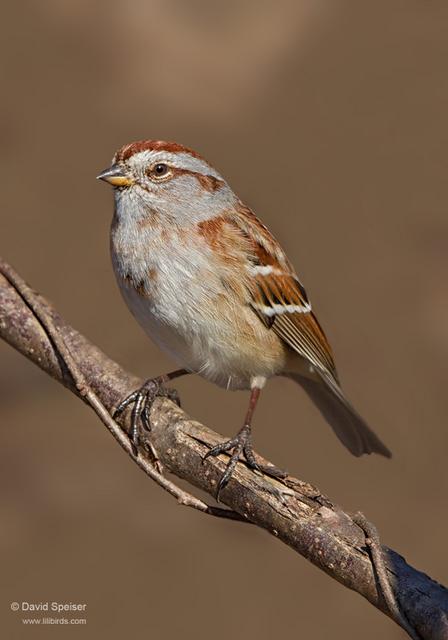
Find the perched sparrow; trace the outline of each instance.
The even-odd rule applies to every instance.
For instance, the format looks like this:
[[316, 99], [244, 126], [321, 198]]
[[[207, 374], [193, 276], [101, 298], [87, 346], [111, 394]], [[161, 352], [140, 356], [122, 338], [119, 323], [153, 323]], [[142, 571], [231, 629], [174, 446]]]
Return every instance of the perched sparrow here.
[[[280, 245], [249, 208], [241, 202], [220, 174], [198, 154], [180, 144], [147, 140], [126, 145], [115, 154], [112, 166], [97, 177], [115, 186], [115, 210], [111, 230], [111, 249], [114, 271], [126, 303], [147, 334], [184, 368], [155, 380], [160, 383], [187, 373], [196, 373], [226, 389], [251, 391], [250, 401], [243, 427], [233, 439], [208, 451], [207, 457], [230, 451], [231, 457], [218, 488], [218, 493], [229, 480], [241, 453], [251, 468], [259, 469], [251, 444], [252, 416], [262, 388], [270, 377], [280, 375], [292, 378], [305, 390], [345, 446], [356, 456], [373, 452], [390, 457], [390, 452], [349, 403], [342, 392], [329, 343], [313, 312], [309, 298]], [[138, 439], [138, 420], [147, 418], [152, 385], [149, 380], [145, 386], [124, 400], [119, 409], [133, 403], [133, 438]], [[261, 469], [274, 476], [279, 471], [268, 467]]]

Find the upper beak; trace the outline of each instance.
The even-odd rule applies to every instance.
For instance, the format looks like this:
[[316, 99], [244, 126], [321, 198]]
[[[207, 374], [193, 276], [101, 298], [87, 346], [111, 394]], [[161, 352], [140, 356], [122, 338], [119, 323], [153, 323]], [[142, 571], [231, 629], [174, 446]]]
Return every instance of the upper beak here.
[[134, 182], [133, 178], [128, 176], [123, 172], [123, 168], [118, 164], [114, 164], [109, 168], [101, 172], [97, 177], [97, 178], [105, 181], [114, 186], [120, 187], [125, 186], [131, 186]]

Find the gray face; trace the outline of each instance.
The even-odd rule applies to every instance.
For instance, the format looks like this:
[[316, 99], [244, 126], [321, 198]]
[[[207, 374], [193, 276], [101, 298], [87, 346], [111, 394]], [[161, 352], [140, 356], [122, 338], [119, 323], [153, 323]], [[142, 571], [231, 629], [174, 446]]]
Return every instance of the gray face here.
[[184, 225], [219, 215], [236, 204], [237, 198], [219, 173], [206, 162], [187, 153], [158, 150], [144, 150], [133, 155], [125, 160], [120, 160], [110, 169], [116, 173], [109, 178], [104, 174], [104, 178], [116, 187], [115, 192], [117, 216], [131, 216], [139, 219], [155, 212], [160, 216], [178, 224]]

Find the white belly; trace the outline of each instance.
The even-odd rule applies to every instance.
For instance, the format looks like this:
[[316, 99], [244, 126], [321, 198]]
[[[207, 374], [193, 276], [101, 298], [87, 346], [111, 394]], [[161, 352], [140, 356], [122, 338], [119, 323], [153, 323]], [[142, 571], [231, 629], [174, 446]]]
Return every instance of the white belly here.
[[[125, 285], [121, 287], [122, 293], [131, 311], [148, 336], [180, 366], [228, 389], [250, 389], [252, 377], [258, 376], [267, 378], [279, 372], [283, 363], [283, 356], [280, 345], [273, 354], [270, 341], [277, 339], [272, 333], [268, 334], [268, 340], [264, 341], [266, 330], [249, 308], [246, 312], [248, 317], [237, 321], [230, 316], [217, 318], [211, 313], [188, 313], [184, 307], [178, 309], [179, 314], [175, 316], [174, 322], [167, 322], [159, 299], [159, 306], [152, 300], [143, 297], [132, 288]], [[240, 336], [243, 323], [250, 327], [250, 335]], [[253, 332], [252, 321], [255, 329]]]
[[177, 323], [169, 322], [162, 320], [163, 316], [154, 301], [143, 297], [125, 283], [120, 283], [121, 292], [130, 310], [145, 332], [158, 346], [175, 360], [177, 364], [191, 371], [198, 371], [200, 364], [197, 360], [191, 342], [189, 344], [181, 327], [176, 325]]
[[[224, 286], [220, 274], [212, 268], [213, 262], [206, 246], [195, 246], [195, 239], [184, 243], [164, 237], [162, 244], [151, 239], [151, 252], [149, 252], [147, 239], [140, 253], [134, 244], [128, 252], [122, 240], [112, 237], [112, 256], [115, 273], [124, 298], [131, 311], [149, 337], [175, 360], [178, 365], [198, 374], [219, 385], [231, 389], [248, 389], [254, 376], [271, 377], [282, 369], [284, 362], [284, 350], [278, 338], [266, 328], [249, 306], [233, 299]], [[145, 242], [144, 235], [140, 232], [138, 242]]]

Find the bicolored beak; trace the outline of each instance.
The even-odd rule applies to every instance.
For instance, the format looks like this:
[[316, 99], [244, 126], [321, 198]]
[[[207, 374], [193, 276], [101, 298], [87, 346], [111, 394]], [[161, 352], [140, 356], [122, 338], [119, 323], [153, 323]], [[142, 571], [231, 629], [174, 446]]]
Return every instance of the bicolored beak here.
[[118, 164], [114, 164], [109, 168], [100, 173], [97, 177], [97, 179], [103, 180], [116, 187], [120, 187], [131, 186], [134, 182], [133, 178], [125, 174], [122, 167]]

